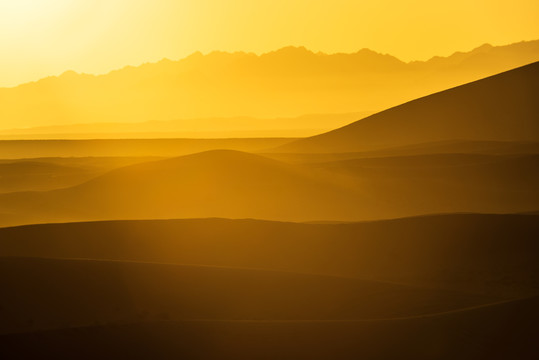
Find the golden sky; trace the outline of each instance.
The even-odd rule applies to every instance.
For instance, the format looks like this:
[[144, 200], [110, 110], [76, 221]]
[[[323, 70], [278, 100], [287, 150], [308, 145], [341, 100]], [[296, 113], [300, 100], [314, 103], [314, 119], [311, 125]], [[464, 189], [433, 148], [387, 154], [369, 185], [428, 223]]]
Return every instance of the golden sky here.
[[458, 50], [467, 51], [483, 43], [498, 45], [539, 38], [539, 0], [460, 0], [444, 1], [422, 0], [334, 0], [328, 1], [306, 0], [46, 0], [0, 0], [0, 86], [10, 86], [70, 70], [89, 73], [102, 73], [128, 65], [135, 65], [164, 58], [178, 59], [195, 51], [210, 52], [214, 50], [265, 52], [289, 45], [301, 45], [315, 51], [331, 52], [354, 52], [364, 47], [394, 55], [404, 60], [426, 59], [434, 55], [447, 55]]

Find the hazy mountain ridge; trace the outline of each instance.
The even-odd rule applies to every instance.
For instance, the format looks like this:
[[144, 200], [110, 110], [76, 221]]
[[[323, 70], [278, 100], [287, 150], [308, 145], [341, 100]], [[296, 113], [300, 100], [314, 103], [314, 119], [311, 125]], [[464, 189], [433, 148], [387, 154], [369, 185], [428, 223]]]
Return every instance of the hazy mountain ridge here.
[[479, 48], [465, 55], [456, 54], [444, 61], [436, 58], [426, 62], [405, 63], [391, 56], [378, 54], [369, 50], [362, 50], [354, 54], [316, 54], [305, 49], [291, 47], [258, 56], [254, 54], [217, 52], [206, 55], [195, 54], [178, 61], [165, 60], [136, 67], [129, 67], [98, 76], [70, 72], [13, 88], [0, 88], [0, 102], [8, 105], [0, 107], [0, 116], [5, 119], [4, 128], [8, 128], [100, 122], [136, 122], [154, 120], [172, 120], [181, 118], [233, 117], [238, 115], [260, 117], [287, 117], [305, 114], [337, 113], [380, 110], [393, 105], [535, 61], [539, 59], [539, 40], [504, 46]]

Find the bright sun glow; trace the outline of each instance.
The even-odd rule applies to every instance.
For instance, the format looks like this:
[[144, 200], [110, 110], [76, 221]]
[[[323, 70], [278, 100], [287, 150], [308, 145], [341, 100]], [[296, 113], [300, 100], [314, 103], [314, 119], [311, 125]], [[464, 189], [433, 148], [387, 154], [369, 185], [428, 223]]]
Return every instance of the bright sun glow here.
[[347, 0], [71, 0], [0, 0], [0, 86], [12, 86], [70, 70], [89, 73], [103, 73], [125, 66], [157, 61], [163, 58], [178, 59], [197, 51], [207, 53], [215, 50], [265, 52], [291, 45], [304, 46], [314, 51], [333, 52], [356, 52], [363, 47], [393, 55], [403, 60], [425, 60], [435, 55], [447, 56], [456, 50], [467, 51], [486, 42], [496, 45], [536, 39], [539, 29], [536, 18], [539, 11], [539, 0], [474, 0], [433, 1], [429, 0], [385, 0], [369, 1]]
[[69, 11], [75, 7], [77, 1], [71, 0], [0, 0], [0, 12], [2, 15], [2, 26], [10, 26], [14, 27], [23, 26], [27, 26], [30, 24], [39, 25], [39, 23], [55, 21], [62, 17], [69, 15]]

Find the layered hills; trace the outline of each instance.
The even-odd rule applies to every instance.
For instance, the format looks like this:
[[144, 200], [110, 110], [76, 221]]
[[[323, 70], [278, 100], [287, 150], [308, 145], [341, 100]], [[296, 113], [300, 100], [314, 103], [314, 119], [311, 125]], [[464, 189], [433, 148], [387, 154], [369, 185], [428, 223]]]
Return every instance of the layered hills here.
[[420, 359], [450, 359], [465, 350], [472, 352], [470, 359], [503, 359], [511, 355], [526, 359], [538, 349], [532, 332], [537, 318], [537, 231], [537, 215], [476, 215], [456, 214], [348, 224], [301, 224], [247, 220], [203, 219], [193, 220], [131, 221], [37, 225], [0, 229], [0, 283], [4, 292], [0, 302], [0, 355], [35, 356], [42, 351], [57, 358], [70, 358], [88, 346], [80, 358], [114, 358], [127, 355], [132, 358], [180, 356], [190, 358], [252, 358], [264, 353], [280, 358], [347, 359], [363, 356], [384, 359], [404, 355]]

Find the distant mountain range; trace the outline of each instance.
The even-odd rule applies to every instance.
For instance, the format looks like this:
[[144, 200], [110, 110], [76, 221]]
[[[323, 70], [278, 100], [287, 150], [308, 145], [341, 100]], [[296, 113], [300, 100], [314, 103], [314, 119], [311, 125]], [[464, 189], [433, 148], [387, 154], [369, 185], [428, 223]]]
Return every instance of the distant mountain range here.
[[[69, 72], [12, 88], [0, 88], [0, 115], [3, 129], [87, 123], [114, 123], [206, 118], [227, 118], [241, 116], [265, 118], [285, 118], [308, 114], [320, 114], [374, 112], [423, 96], [539, 60], [539, 40], [503, 46], [484, 45], [465, 53], [459, 52], [447, 57], [435, 57], [427, 61], [405, 63], [394, 57], [364, 49], [352, 54], [332, 54], [314, 53], [302, 47], [289, 47], [261, 55], [240, 52], [236, 53], [215, 52], [205, 55], [197, 53], [178, 61], [165, 60], [136, 67], [128, 67], [99, 76]], [[206, 123], [205, 127], [187, 126], [180, 131], [211, 131], [213, 126]], [[112, 132], [105, 125], [103, 132]]]

